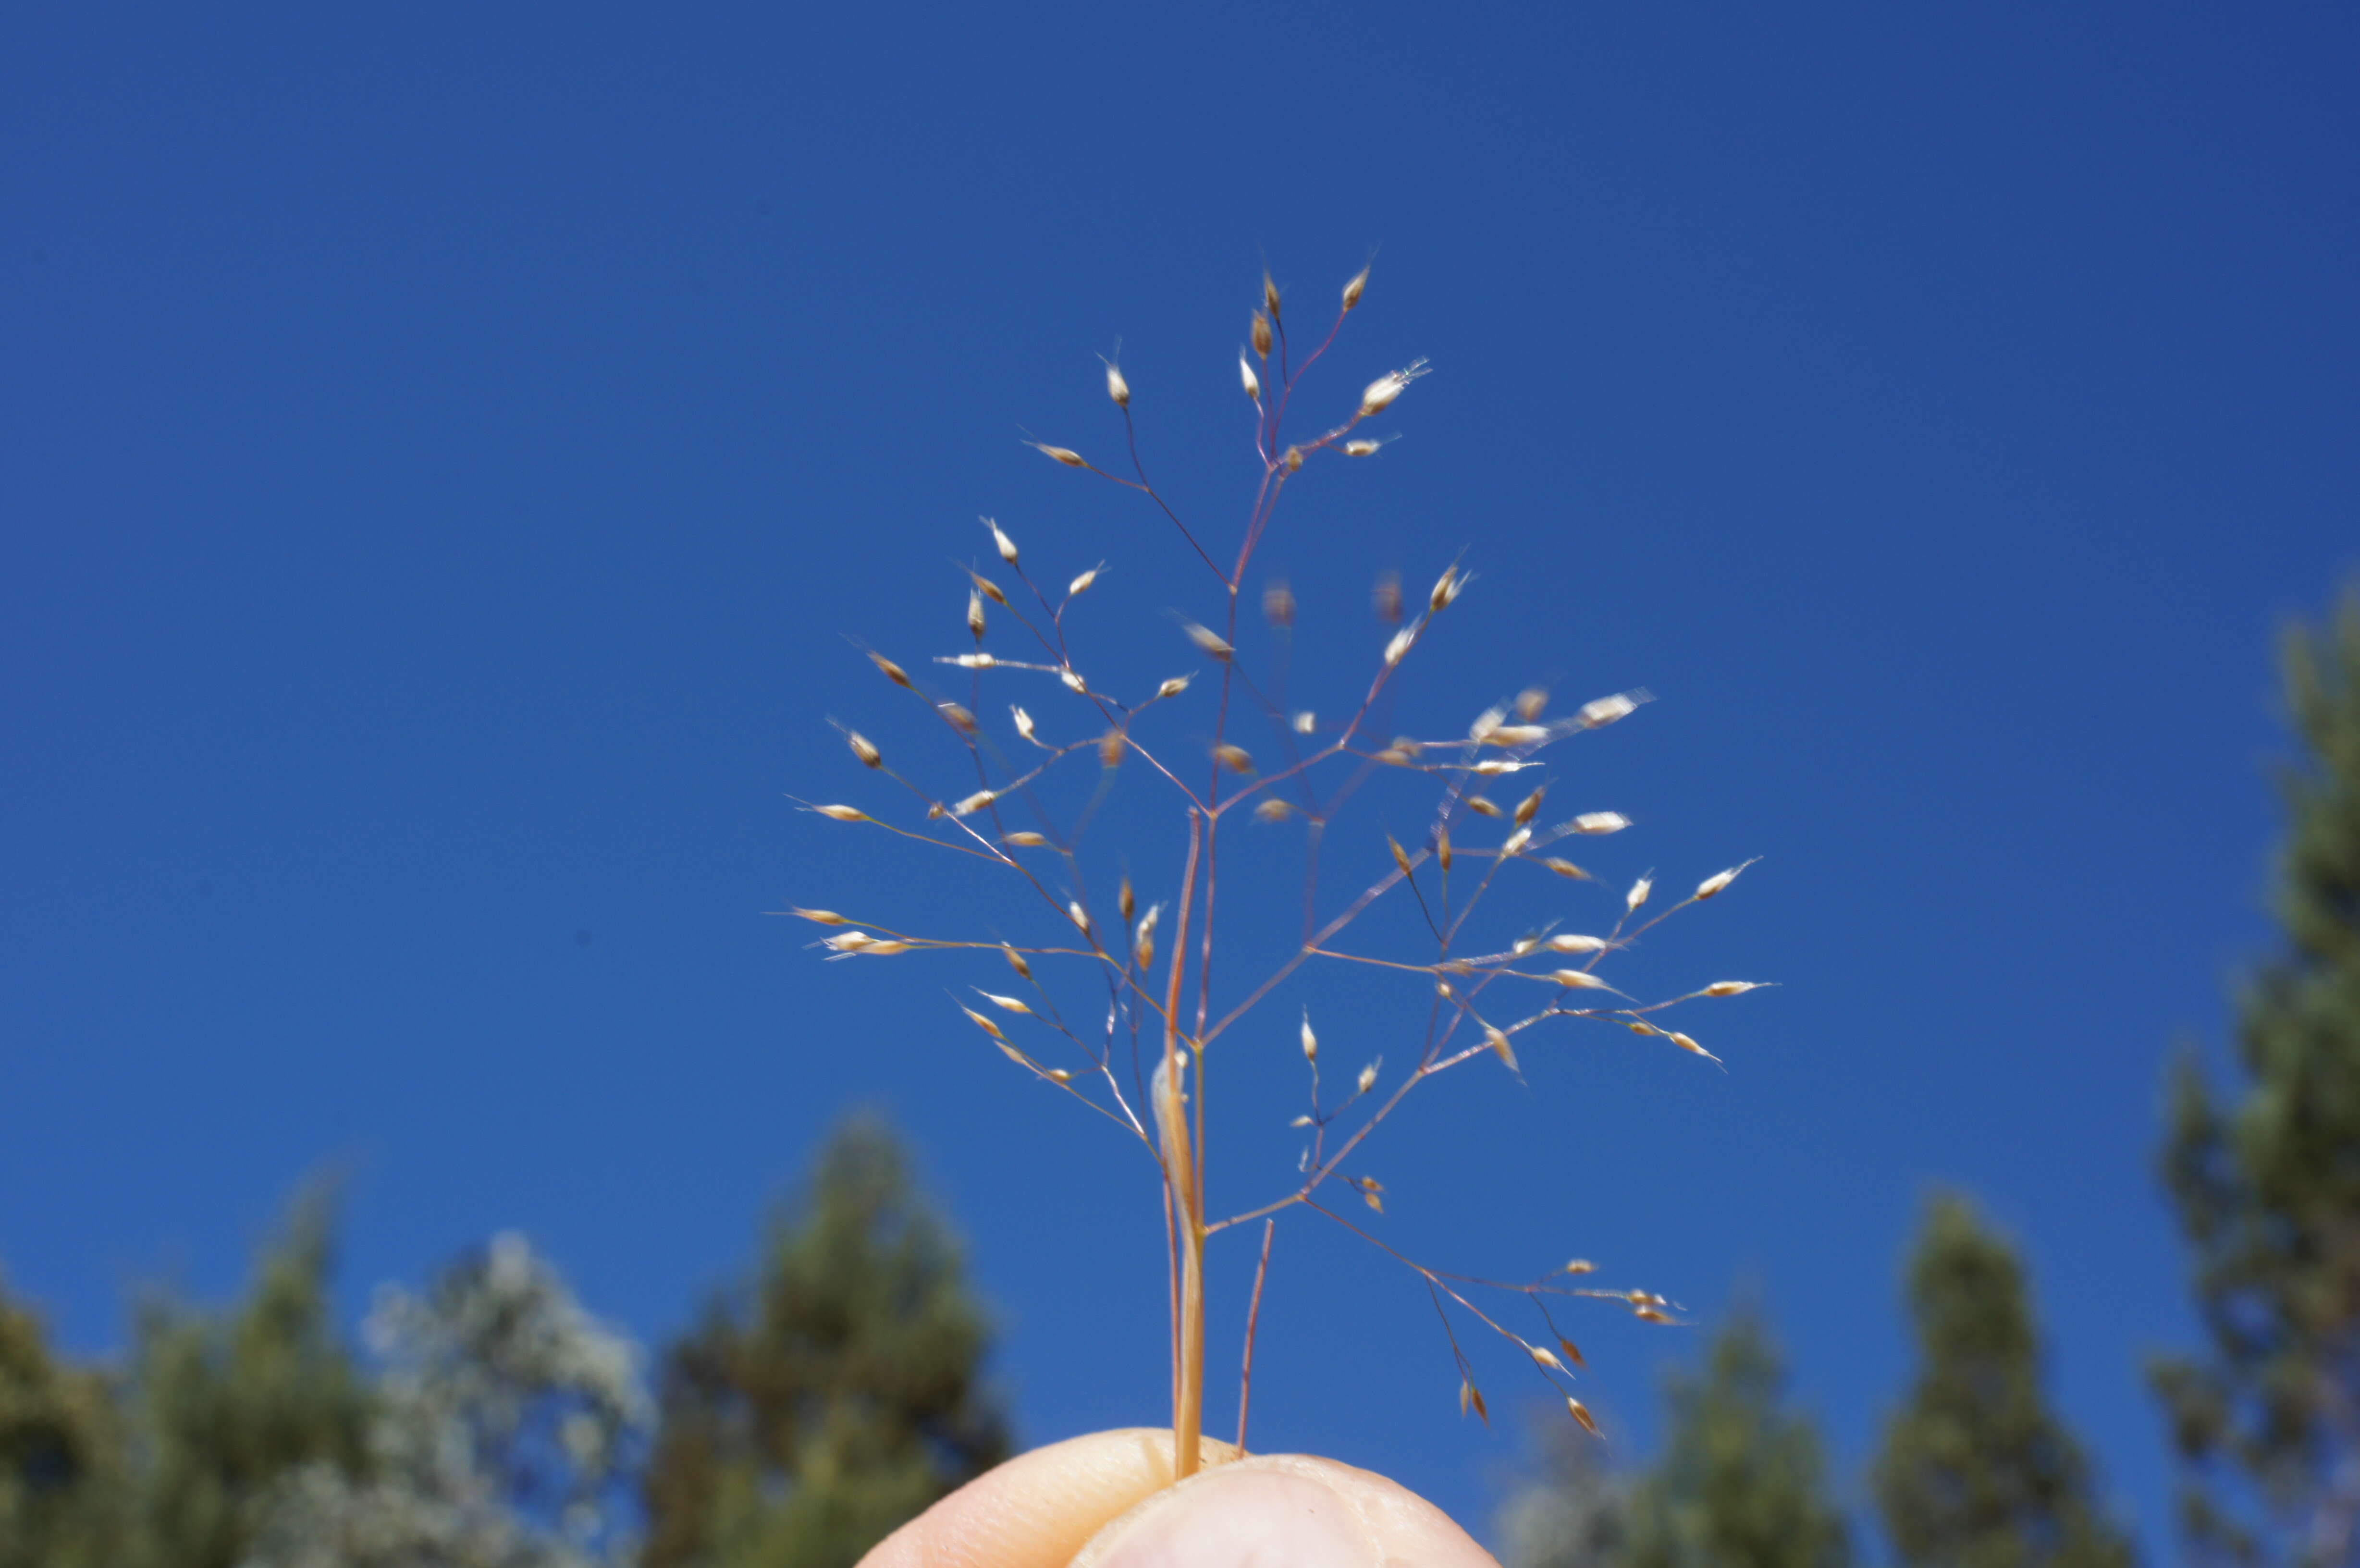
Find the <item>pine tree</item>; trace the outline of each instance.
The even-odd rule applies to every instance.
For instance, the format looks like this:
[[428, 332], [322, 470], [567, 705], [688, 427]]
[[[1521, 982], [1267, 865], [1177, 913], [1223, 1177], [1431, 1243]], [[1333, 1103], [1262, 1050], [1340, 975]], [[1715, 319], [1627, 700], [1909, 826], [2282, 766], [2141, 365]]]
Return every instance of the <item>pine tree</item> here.
[[1889, 1539], [1904, 1568], [2131, 1568], [2132, 1546], [2092, 1501], [2089, 1470], [2078, 1443], [2047, 1408], [2041, 1390], [2040, 1348], [2019, 1259], [2005, 1241], [1984, 1227], [1965, 1198], [1945, 1193], [1930, 1203], [1909, 1268], [1908, 1293], [1921, 1361], [1916, 1385], [1887, 1427], [1873, 1480]]
[[847, 1568], [893, 1528], [1006, 1455], [1005, 1421], [978, 1376], [989, 1328], [965, 1281], [958, 1247], [913, 1187], [901, 1143], [879, 1123], [856, 1119], [832, 1137], [800, 1205], [774, 1221], [753, 1287], [716, 1303], [701, 1325], [670, 1350], [663, 1379], [660, 1435], [646, 1487], [649, 1568]]
[[1758, 1314], [1745, 1311], [1716, 1336], [1701, 1375], [1677, 1376], [1666, 1388], [1670, 1430], [1665, 1452], [1632, 1497], [1627, 1568], [1848, 1568], [1849, 1529], [1827, 1491], [1825, 1452], [1814, 1423], [1783, 1408], [1784, 1369], [1780, 1356]]
[[93, 1371], [61, 1366], [52, 1355], [38, 1318], [0, 1292], [0, 1568], [98, 1568], [115, 1560], [121, 1546], [115, 1506], [119, 1501], [121, 1436], [106, 1380]]
[[[2276, 894], [2286, 949], [2261, 968], [2239, 1001], [2235, 1035], [2241, 1094], [2224, 1107], [2196, 1064], [2183, 1058], [2174, 1073], [2163, 1171], [2192, 1256], [2193, 1292], [2211, 1343], [2202, 1356], [2162, 1359], [2151, 1369], [2191, 1474], [2182, 1499], [2183, 1525], [2199, 1552], [2242, 1562], [2284, 1554], [2312, 1568], [2343, 1568], [2360, 1560], [2360, 590], [2351, 592], [2327, 631], [2290, 634], [2284, 658], [2286, 699], [2306, 755], [2281, 778], [2289, 827]], [[2259, 1500], [2266, 1524], [2239, 1523], [2240, 1497]]]
[[120, 1561], [136, 1568], [234, 1568], [244, 1560], [279, 1484], [300, 1466], [322, 1462], [352, 1471], [363, 1465], [370, 1397], [333, 1327], [329, 1293], [330, 1210], [323, 1198], [300, 1203], [279, 1241], [267, 1252], [249, 1298], [225, 1319], [154, 1303], [143, 1313], [127, 1391], [126, 1416], [132, 1440], [129, 1495], [132, 1542]]

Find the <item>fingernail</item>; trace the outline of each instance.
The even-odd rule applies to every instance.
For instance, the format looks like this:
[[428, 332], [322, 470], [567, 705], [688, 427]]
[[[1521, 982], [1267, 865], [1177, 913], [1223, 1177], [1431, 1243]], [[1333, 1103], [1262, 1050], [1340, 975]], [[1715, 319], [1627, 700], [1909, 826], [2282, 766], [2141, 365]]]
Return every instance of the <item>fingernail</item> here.
[[1249, 1563], [1274, 1568], [1375, 1568], [1379, 1553], [1363, 1523], [1343, 1497], [1326, 1485], [1303, 1475], [1227, 1466], [1207, 1473], [1169, 1491], [1142, 1509], [1117, 1539], [1091, 1556], [1094, 1568], [1240, 1568]]

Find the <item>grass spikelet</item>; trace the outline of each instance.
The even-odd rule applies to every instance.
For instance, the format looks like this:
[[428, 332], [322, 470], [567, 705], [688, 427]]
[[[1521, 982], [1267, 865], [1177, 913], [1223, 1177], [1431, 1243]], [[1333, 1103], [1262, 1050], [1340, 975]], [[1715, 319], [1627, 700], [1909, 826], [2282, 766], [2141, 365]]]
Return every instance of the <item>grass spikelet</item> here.
[[1011, 846], [1031, 848], [1044, 847], [1048, 842], [1044, 834], [1031, 830], [1015, 830], [1004, 835], [1001, 843]]
[[980, 519], [992, 536], [996, 549], [1002, 561], [1012, 567], [1019, 566], [1019, 554], [1017, 547], [1011, 538], [1001, 529], [995, 520], [989, 517], [984, 517]]
[[1602, 1438], [1602, 1434], [1595, 1420], [1579, 1399], [1568, 1396], [1567, 1402], [1568, 1410], [1573, 1419], [1591, 1436]]
[[1505, 1032], [1495, 1027], [1487, 1026], [1485, 1032], [1486, 1044], [1512, 1073], [1520, 1072], [1519, 1064], [1509, 1038]]
[[784, 912], [795, 917], [825, 926], [842, 926], [849, 923], [847, 919], [835, 911], [794, 907]]
[[866, 813], [851, 806], [837, 804], [813, 806], [811, 811], [835, 821], [845, 822], [868, 822], [875, 821]]
[[1567, 1358], [1577, 1367], [1587, 1367], [1586, 1360], [1578, 1347], [1569, 1338], [1561, 1335], [1557, 1337], [1557, 1344]]
[[1554, 971], [1549, 977], [1561, 986], [1570, 989], [1609, 989], [1605, 981], [1586, 972], [1568, 968]]
[[1575, 880], [1594, 880], [1591, 874], [1577, 865], [1558, 857], [1546, 857], [1540, 863], [1557, 876]]
[[1285, 821], [1295, 813], [1295, 807], [1286, 800], [1273, 797], [1259, 803], [1254, 809], [1254, 815], [1257, 820], [1267, 823]]
[[1552, 951], [1568, 953], [1582, 953], [1601, 952], [1609, 945], [1605, 940], [1592, 935], [1575, 933], [1556, 933], [1549, 937], [1546, 944]]
[[1005, 1011], [1024, 1016], [1032, 1016], [1033, 1010], [1020, 998], [983, 991], [978, 988], [978, 994]]
[[1459, 1398], [1460, 1411], [1462, 1418], [1471, 1410], [1488, 1428], [1488, 1412], [1483, 1397], [1471, 1379], [1462, 1377]]
[[1255, 770], [1251, 756], [1237, 745], [1225, 743], [1213, 747], [1213, 755], [1223, 766], [1239, 774], [1248, 774]]
[[1532, 1345], [1527, 1347], [1532, 1359], [1539, 1366], [1550, 1371], [1563, 1372], [1568, 1370], [1554, 1352], [1544, 1346]]
[[1022, 977], [1029, 981], [1032, 977], [1032, 972], [1028, 961], [1011, 945], [1001, 942], [1000, 949], [1011, 967]]
[[1570, 826], [1574, 833], [1588, 835], [1604, 835], [1621, 832], [1632, 825], [1630, 820], [1620, 812], [1607, 811], [1581, 813], [1573, 820]]
[[1194, 622], [1183, 622], [1183, 631], [1201, 651], [1217, 660], [1227, 661], [1233, 657], [1234, 648], [1221, 637], [1208, 628]]
[[971, 1008], [962, 1006], [960, 1009], [967, 1018], [994, 1040], [1005, 1042], [1006, 1037], [1000, 1027], [991, 1018]]
[[847, 731], [847, 739], [849, 749], [865, 767], [874, 769], [881, 768], [881, 754], [878, 748], [857, 731]]
[[868, 655], [882, 673], [895, 684], [904, 689], [914, 690], [907, 674], [899, 665], [880, 654], [871, 651]]
[[1079, 453], [1069, 449], [1035, 441], [1027, 443], [1043, 454], [1063, 464], [1073, 467], [1086, 467], [1086, 462]]
[[1749, 860], [1736, 866], [1726, 869], [1709, 877], [1699, 884], [1692, 897], [1699, 901], [1712, 898], [1729, 887], [1754, 861]]
[[1740, 995], [1756, 988], [1760, 988], [1761, 983], [1732, 981], [1718, 981], [1704, 987], [1703, 995], [1709, 997], [1726, 997]]
[[1635, 881], [1626, 895], [1626, 911], [1634, 912], [1646, 902], [1652, 891], [1653, 879], [1651, 875], [1642, 877]]

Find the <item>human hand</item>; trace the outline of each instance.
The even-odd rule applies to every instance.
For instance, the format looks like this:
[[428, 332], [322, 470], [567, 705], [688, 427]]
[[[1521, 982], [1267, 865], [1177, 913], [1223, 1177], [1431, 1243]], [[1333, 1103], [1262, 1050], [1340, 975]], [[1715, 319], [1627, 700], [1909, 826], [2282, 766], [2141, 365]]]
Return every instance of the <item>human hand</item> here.
[[1091, 1434], [1039, 1449], [1011, 1460], [934, 1505], [869, 1552], [859, 1568], [1498, 1568], [1492, 1558], [1436, 1507], [1384, 1477], [1328, 1460], [1299, 1455], [1254, 1455], [1236, 1461], [1227, 1444], [1205, 1442], [1205, 1470], [1173, 1486], [1170, 1432], [1133, 1429]]

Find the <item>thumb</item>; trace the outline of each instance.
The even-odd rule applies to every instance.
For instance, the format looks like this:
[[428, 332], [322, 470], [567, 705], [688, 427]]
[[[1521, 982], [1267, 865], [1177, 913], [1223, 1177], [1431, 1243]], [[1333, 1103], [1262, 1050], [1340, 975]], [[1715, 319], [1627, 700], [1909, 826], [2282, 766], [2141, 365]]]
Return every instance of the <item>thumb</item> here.
[[1221, 1464], [1227, 1445], [1207, 1443], [1212, 1467], [1176, 1486], [1171, 1485], [1170, 1433], [1134, 1429], [1078, 1438], [1018, 1457], [945, 1498], [874, 1549], [861, 1568], [1236, 1568], [1258, 1563], [1287, 1563], [1292, 1568], [1379, 1568], [1395, 1561], [1429, 1568], [1497, 1568], [1491, 1558], [1437, 1508], [1388, 1479], [1334, 1462], [1298, 1455], [1263, 1455]]

